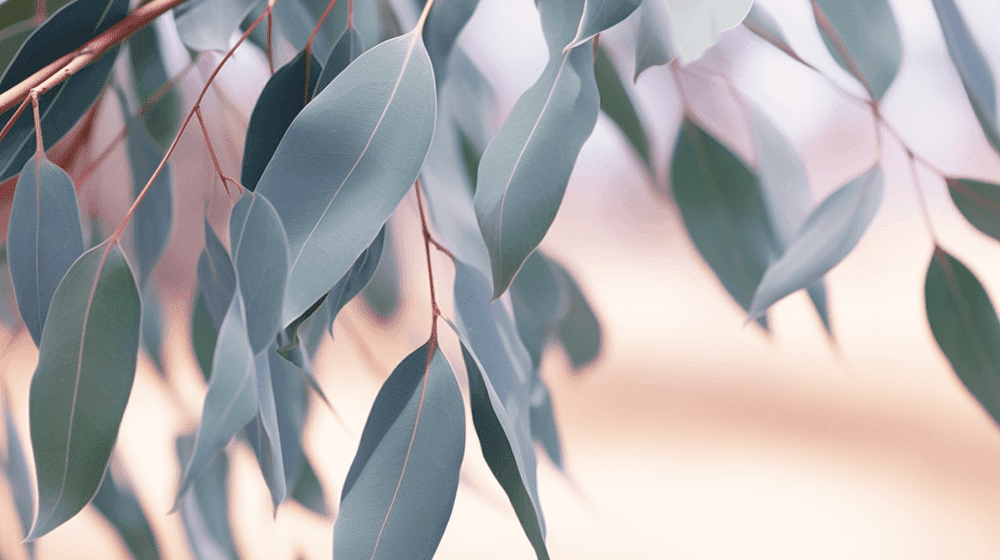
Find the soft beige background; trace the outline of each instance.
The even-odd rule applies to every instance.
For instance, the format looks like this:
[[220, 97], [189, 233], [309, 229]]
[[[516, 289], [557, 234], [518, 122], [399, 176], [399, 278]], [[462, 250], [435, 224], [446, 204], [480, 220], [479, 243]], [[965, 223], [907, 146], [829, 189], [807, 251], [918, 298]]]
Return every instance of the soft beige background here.
[[[890, 139], [883, 148], [887, 198], [875, 222], [855, 252], [827, 276], [837, 346], [830, 345], [804, 295], [795, 294], [773, 307], [771, 336], [748, 325], [694, 250], [671, 203], [654, 193], [664, 189], [643, 176], [604, 116], [578, 161], [564, 204], [543, 246], [572, 270], [592, 301], [605, 329], [605, 352], [583, 376], [570, 377], [564, 356], [553, 351], [543, 363], [564, 435], [569, 477], [540, 461], [540, 490], [552, 558], [760, 559], [788, 558], [927, 559], [1000, 557], [1000, 432], [957, 381], [932, 340], [923, 311], [923, 279], [932, 246], [918, 209], [904, 150]], [[168, 516], [178, 475], [171, 433], [195, 427], [204, 391], [187, 344], [187, 308], [204, 202], [210, 199], [209, 216], [221, 226], [230, 204], [212, 174], [200, 134], [188, 133], [178, 149], [178, 225], [157, 280], [176, 294], [167, 338], [170, 390], [142, 363], [117, 446], [169, 559], [188, 558], [177, 516]], [[747, 151], [744, 125], [701, 70], [734, 74], [741, 90], [765, 107], [803, 152], [817, 201], [871, 164], [875, 157], [870, 117], [812, 74], [736, 29], [685, 74], [686, 86], [702, 93], [696, 112], [740, 150]], [[325, 408], [314, 406], [305, 439], [334, 506], [374, 394], [393, 366], [427, 336], [427, 292], [414, 200], [409, 196], [396, 215], [408, 289], [406, 313], [386, 331], [352, 305], [316, 364], [321, 383], [345, 421], [345, 430]], [[1000, 161], [983, 139], [949, 60], [929, 1], [893, 1], [905, 45], [903, 65], [883, 112], [917, 151], [956, 175], [1000, 180]], [[319, 519], [286, 504], [272, 521], [262, 480], [247, 450], [233, 445], [234, 532], [245, 558], [330, 557], [333, 519]], [[484, 463], [470, 422], [464, 474], [455, 509], [437, 559], [500, 559], [533, 557], [509, 504]], [[461, 41], [501, 89], [503, 115], [539, 73], [544, 49], [531, 0], [484, 0]], [[259, 54], [247, 49], [220, 82], [230, 102], [209, 95], [206, 110], [223, 166], [236, 173], [249, 106], [267, 76]], [[976, 271], [991, 294], [1000, 294], [1000, 247], [961, 221], [939, 178], [923, 167], [919, 172], [942, 243]], [[125, 554], [99, 517], [89, 510], [39, 541], [39, 558], [108, 558]], [[859, 91], [826, 53], [804, 1], [766, 2], [800, 53], [849, 88]], [[657, 130], [656, 145], [665, 163], [678, 113], [675, 90], [664, 69], [651, 70], [638, 84], [647, 118]], [[27, 388], [37, 353], [24, 336], [3, 357], [17, 418], [26, 436]], [[123, 159], [117, 159], [80, 190], [84, 203], [104, 208], [113, 224], [120, 218]], [[1000, 6], [994, 2], [959, 1], [998, 75]], [[0, 492], [0, 557], [20, 559], [17, 523], [6, 492]], [[602, 38], [627, 62], [630, 28], [627, 24]], [[449, 293], [452, 269], [445, 259], [435, 258], [436, 281]], [[445, 329], [445, 349], [457, 369], [454, 340]], [[184, 84], [190, 93], [205, 79], [196, 72]], [[114, 121], [118, 108], [109, 103], [107, 118]]]

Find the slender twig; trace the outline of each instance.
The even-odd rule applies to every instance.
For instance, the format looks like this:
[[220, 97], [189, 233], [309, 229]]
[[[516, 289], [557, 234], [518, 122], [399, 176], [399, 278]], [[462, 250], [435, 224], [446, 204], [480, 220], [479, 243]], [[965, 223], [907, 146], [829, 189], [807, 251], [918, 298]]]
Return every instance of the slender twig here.
[[[225, 190], [230, 199], [234, 201], [233, 196], [228, 187], [228, 181], [232, 179], [225, 175], [221, 168], [202, 114], [200, 107], [196, 107], [195, 112], [206, 143], [207, 148], [217, 174], [221, 180]], [[233, 181], [236, 185], [240, 184], [234, 180]]]
[[858, 79], [868, 92], [872, 95], [873, 89], [862, 72], [859, 66], [851, 54], [848, 48], [825, 13], [818, 4], [816, 0], [812, 0], [811, 4], [813, 9], [815, 20], [844, 64], [855, 78]]
[[432, 266], [431, 251], [432, 239], [429, 230], [422, 200], [420, 182], [418, 179], [415, 183], [415, 188], [424, 241], [429, 280], [431, 311], [431, 330], [430, 337], [428, 342], [430, 346], [429, 350], [428, 363], [437, 343], [437, 318], [442, 315], [437, 303], [433, 273]]
[[429, 236], [427, 240], [438, 250], [448, 256], [453, 262], [458, 260], [452, 252], [439, 242], [433, 237]]
[[36, 140], [36, 155], [38, 156], [39, 160], [44, 157], [44, 151], [43, 140], [41, 128], [41, 121], [38, 98], [37, 92], [33, 90], [30, 95], [34, 119], [34, 125]]
[[938, 247], [939, 243], [929, 211], [919, 179], [916, 164], [917, 160], [914, 154], [909, 148], [905, 148], [906, 154], [909, 160], [911, 171], [914, 189], [916, 193], [923, 218], [929, 234], [934, 245]]
[[270, 74], [273, 75], [275, 71], [274, 65], [272, 37], [273, 15], [268, 13], [267, 24], [267, 51]]
[[348, 6], [347, 29], [353, 29], [355, 25], [354, 24], [354, 0], [348, 0]]
[[[330, 0], [317, 22], [305, 45], [304, 49], [307, 54], [312, 54], [312, 45], [326, 19], [336, 4], [338, 0]], [[307, 66], [307, 84], [308, 82], [308, 64]]]

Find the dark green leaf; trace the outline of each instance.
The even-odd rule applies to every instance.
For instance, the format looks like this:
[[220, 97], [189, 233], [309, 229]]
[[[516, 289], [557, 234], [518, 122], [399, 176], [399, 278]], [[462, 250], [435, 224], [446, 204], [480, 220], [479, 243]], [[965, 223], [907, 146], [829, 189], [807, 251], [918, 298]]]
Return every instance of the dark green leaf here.
[[52, 298], [65, 273], [84, 250], [82, 229], [76, 193], [71, 180], [65, 172], [45, 158], [44, 154], [37, 154], [27, 161], [19, 176], [12, 201], [7, 237], [7, 246], [10, 271], [19, 312], [35, 345], [39, 344]]
[[320, 516], [325, 517], [331, 516], [323, 489], [319, 481], [313, 468], [307, 458], [303, 456], [301, 464], [301, 470], [297, 478], [297, 481], [291, 494], [292, 498], [308, 509]]
[[[136, 96], [140, 103], [145, 104], [163, 86], [169, 81], [163, 52], [160, 48], [158, 26], [154, 23], [138, 30], [129, 40], [129, 50]], [[176, 90], [170, 89], [144, 111], [141, 117], [145, 129], [161, 148], [165, 148], [172, 140], [180, 124], [181, 99]]]
[[586, 366], [598, 357], [602, 348], [602, 334], [599, 322], [594, 312], [580, 288], [568, 271], [555, 261], [549, 261], [552, 267], [560, 281], [560, 291], [568, 294], [569, 304], [568, 310], [558, 325], [556, 334], [566, 351], [574, 369], [578, 370]]
[[643, 0], [588, 0], [585, 4], [584, 12], [580, 20], [579, 27], [573, 40], [567, 45], [567, 49], [580, 45], [603, 31], [621, 22], [640, 6]]
[[142, 293], [142, 313], [141, 342], [142, 346], [146, 351], [155, 368], [163, 376], [162, 347], [162, 314], [158, 290], [148, 284]]
[[329, 83], [366, 50], [363, 39], [354, 27], [349, 27], [344, 32], [331, 51], [314, 86], [313, 96], [318, 95]]
[[534, 440], [541, 443], [548, 457], [558, 469], [564, 470], [564, 463], [561, 441], [558, 428], [556, 424], [553, 406], [550, 393], [545, 384], [536, 376], [532, 387], [530, 414], [531, 433]]
[[936, 342], [949, 361], [956, 374], [969, 391], [980, 403], [996, 423], [1000, 425], [1000, 323], [988, 296], [975, 275], [958, 260], [936, 247], [927, 272], [925, 291], [927, 317]]
[[148, 521], [132, 489], [126, 481], [117, 481], [113, 471], [109, 469], [105, 474], [104, 479], [92, 503], [117, 531], [135, 560], [157, 560], [161, 557], [157, 543]]
[[179, 5], [174, 11], [177, 29], [181, 39], [188, 48], [197, 51], [228, 51], [230, 47], [230, 37], [238, 29], [241, 22], [260, 0], [191, 0]]
[[197, 267], [199, 289], [203, 296], [206, 309], [216, 330], [220, 329], [224, 317], [230, 306], [236, 287], [236, 277], [231, 258], [220, 240], [213, 231], [206, 218], [205, 223], [205, 246], [199, 259]]
[[1000, 241], [1000, 186], [994, 184], [967, 179], [961, 179], [945, 178], [951, 196], [957, 207], [969, 222], [982, 232]]
[[[205, 467], [202, 474], [194, 483], [189, 496], [182, 501], [180, 510], [191, 550], [196, 560], [237, 560], [239, 556], [233, 542], [229, 520], [228, 461], [225, 453], [218, 453]], [[192, 435], [178, 437], [176, 446], [178, 457], [182, 466], [188, 462], [194, 446]]]
[[192, 341], [196, 358], [206, 381], [210, 379], [213, 363], [212, 361], [218, 335], [217, 327], [213, 323], [206, 304], [203, 292], [199, 289], [196, 294], [192, 318]]
[[38, 538], [74, 516], [88, 503], [97, 491], [114, 445], [135, 374], [141, 323], [141, 305], [137, 284], [118, 245], [108, 246], [106, 242], [83, 254], [67, 272], [52, 298], [52, 308], [59, 310], [46, 321], [39, 347], [39, 362], [31, 383], [29, 412], [39, 496], [37, 515], [28, 539]]
[[595, 61], [595, 76], [600, 97], [600, 107], [612, 119], [622, 132], [645, 166], [648, 174], [653, 177], [655, 173], [652, 165], [647, 134], [629, 94], [605, 48], [601, 47], [598, 52]]
[[[897, 24], [887, 0], [812, 0], [814, 12], [824, 41], [828, 49], [839, 64], [861, 82], [875, 100], [880, 100], [886, 93], [898, 72], [902, 56], [902, 48]], [[843, 57], [836, 46], [837, 42], [829, 35], [834, 31], [846, 48], [848, 57]], [[825, 25], [824, 19], [830, 26]]]
[[261, 178], [257, 189], [272, 201], [288, 233], [291, 261], [280, 326], [285, 327], [333, 287], [377, 236], [383, 224], [412, 185], [425, 158], [433, 134], [436, 99], [432, 67], [420, 37], [410, 34], [385, 42], [364, 53], [327, 86], [293, 121]]
[[386, 380], [374, 402], [343, 489], [340, 510], [334, 526], [334, 557], [339, 560], [370, 559], [378, 552], [382, 559], [430, 559], [434, 554], [451, 514], [457, 490], [465, 442], [464, 405], [454, 373], [442, 354], [436, 348], [431, 358], [426, 344], [407, 356]]

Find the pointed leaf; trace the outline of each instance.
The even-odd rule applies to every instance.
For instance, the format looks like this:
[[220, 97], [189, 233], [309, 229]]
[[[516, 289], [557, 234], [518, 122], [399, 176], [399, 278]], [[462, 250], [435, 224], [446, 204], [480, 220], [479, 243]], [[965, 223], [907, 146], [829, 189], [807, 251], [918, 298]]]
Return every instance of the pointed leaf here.
[[850, 253], [860, 240], [877, 213], [883, 199], [883, 177], [880, 168], [876, 166], [833, 193], [816, 208], [803, 225], [796, 237], [780, 257], [768, 267], [757, 289], [749, 310], [751, 318], [761, 317], [771, 305], [797, 290], [810, 287]]
[[[157, 21], [138, 30], [129, 40], [129, 51], [136, 97], [144, 105], [170, 80], [165, 65], [164, 53], [160, 46], [160, 26]], [[181, 101], [179, 93], [172, 89], [164, 94], [147, 108], [141, 117], [145, 129], [161, 148], [165, 148], [172, 140], [180, 124]]]
[[317, 95], [345, 69], [365, 51], [364, 41], [360, 33], [353, 27], [349, 27], [343, 33], [340, 38], [334, 46], [325, 62], [314, 86], [313, 96]]
[[600, 354], [602, 347], [602, 334], [599, 322], [594, 312], [580, 288], [569, 272], [558, 263], [550, 260], [550, 264], [560, 281], [560, 291], [566, 294], [569, 304], [567, 312], [558, 325], [556, 334], [566, 351], [575, 370], [579, 370], [594, 361]]
[[[329, 317], [328, 321], [331, 326], [342, 308], [367, 287], [375, 274], [380, 263], [385, 245], [387, 228], [384, 224], [382, 229], [372, 243], [358, 258], [346, 274], [331, 290], [327, 299]], [[387, 314], [391, 315], [391, 311]]]
[[997, 424], [1000, 424], [1000, 324], [989, 297], [973, 273], [959, 261], [936, 246], [928, 269], [925, 287], [926, 309], [929, 323], [935, 339], [961, 381]]
[[88, 503], [97, 491], [114, 445], [135, 374], [141, 322], [141, 302], [136, 282], [120, 248], [106, 242], [82, 254], [67, 272], [52, 298], [52, 308], [59, 311], [47, 319], [39, 348], [39, 361], [31, 383], [29, 412], [39, 497], [37, 515], [28, 539], [38, 538], [74, 516]]
[[[190, 548], [196, 560], [237, 560], [239, 556], [234, 545], [229, 521], [228, 476], [228, 461], [225, 453], [219, 453], [207, 463], [201, 475], [194, 483], [190, 493], [181, 504], [181, 513]], [[178, 458], [182, 466], [188, 462], [194, 445], [192, 435], [178, 437], [176, 445]]]
[[958, 208], [968, 221], [979, 230], [995, 239], [1000, 240], [1000, 185], [967, 179], [946, 178], [946, 183], [949, 188], [949, 193]]
[[[890, 87], [899, 69], [902, 55], [902, 48], [897, 24], [887, 0], [812, 0], [813, 9], [824, 41], [828, 49], [839, 64], [861, 82], [875, 100], [880, 100]], [[838, 41], [831, 37], [831, 32], [840, 38], [849, 57], [842, 56], [836, 46]]]
[[110, 468], [92, 502], [96, 508], [111, 524], [119, 534], [135, 560], [157, 560], [161, 557], [157, 543], [148, 521], [132, 489], [126, 481], [118, 482]]
[[758, 36], [794, 58], [798, 58], [798, 56], [788, 43], [787, 39], [779, 26], [768, 11], [755, 1], [743, 22], [745, 27]]
[[143, 311], [141, 333], [141, 344], [155, 367], [163, 376], [162, 345], [162, 331], [161, 324], [163, 320], [158, 290], [150, 285], [143, 290], [141, 298]]
[[595, 75], [600, 97], [600, 107], [616, 124], [646, 168], [647, 172], [650, 176], [655, 176], [650, 155], [648, 137], [644, 126], [637, 113], [630, 95], [620, 77], [606, 49], [602, 47], [598, 52], [595, 61]]
[[570, 299], [568, 290], [561, 283], [563, 279], [557, 275], [550, 262], [540, 251], [536, 250], [528, 258], [511, 285], [511, 301], [518, 333], [532, 359], [533, 369], [538, 370], [545, 347], [555, 333], [557, 327], [569, 311]]
[[713, 45], [721, 33], [740, 24], [750, 10], [753, 0], [701, 0], [694, 2], [687, 0], [653, 0], [653, 2], [662, 4], [668, 14], [670, 33], [674, 47], [682, 63], [689, 63], [700, 57], [704, 51]]
[[301, 464], [301, 470], [291, 494], [292, 498], [311, 511], [322, 517], [327, 517], [331, 515], [323, 489], [312, 466], [307, 458], [303, 456], [303, 460]]
[[204, 299], [206, 309], [217, 331], [220, 327], [230, 306], [236, 287], [236, 274], [230, 256], [221, 241], [216, 235], [206, 219], [205, 224], [205, 246], [199, 259], [197, 267], [199, 289]]
[[247, 427], [247, 432], [264, 479], [270, 491], [275, 514], [279, 505], [285, 499], [287, 490], [282, 447], [270, 367], [270, 351], [257, 355], [255, 359], [257, 414]]
[[275, 72], [268, 81], [257, 100], [248, 125], [242, 161], [241, 182], [242, 186], [251, 191], [255, 190], [260, 177], [289, 126], [308, 101], [321, 73], [320, 63], [311, 55], [303, 51]]
[[407, 356], [386, 380], [374, 402], [343, 489], [340, 509], [334, 527], [334, 557], [339, 560], [370, 559], [377, 553], [384, 559], [430, 559], [434, 554], [451, 514], [457, 490], [465, 440], [464, 406], [455, 375], [442, 354], [436, 349], [431, 357], [426, 345]]
[[209, 314], [204, 295], [199, 289], [196, 293], [194, 308], [192, 314], [192, 342], [196, 358], [205, 380], [209, 381], [212, 368], [213, 355], [217, 340], [218, 332]]
[[197, 51], [228, 51], [231, 37], [242, 21], [261, 0], [196, 0], [180, 4], [174, 11], [177, 29], [181, 39], [188, 48]]
[[[275, 20], [284, 35], [296, 50], [303, 51], [316, 23], [328, 5], [328, 0], [289, 0], [282, 2], [276, 2], [274, 8]], [[313, 54], [320, 60], [325, 60], [347, 27], [349, 1], [338, 1], [327, 17], [313, 41]], [[373, 9], [365, 6], [372, 2], [355, 2], [355, 11]]]
[[52, 298], [60, 281], [73, 263], [83, 252], [83, 235], [76, 193], [68, 175], [42, 155], [36, 154], [26, 163], [19, 176], [12, 201], [7, 237], [7, 246], [10, 270], [18, 310], [35, 344], [39, 344]]
[[433, 133], [436, 105], [434, 79], [430, 61], [420, 37], [411, 33], [385, 42], [364, 53], [327, 86], [293, 121], [260, 179], [258, 190], [272, 201], [288, 233], [290, 264], [280, 326], [286, 326], [332, 288], [376, 237], [383, 224], [412, 185], [425, 158]]
[[676, 146], [671, 171], [673, 193], [686, 227], [697, 249], [735, 301], [745, 309], [749, 309], [751, 300], [774, 251], [774, 242], [760, 188], [756, 178], [734, 154], [691, 121], [685, 118]]
[[530, 415], [531, 432], [534, 440], [541, 443], [548, 457], [558, 469], [564, 470], [564, 462], [561, 441], [558, 428], [556, 424], [553, 406], [550, 393], [546, 385], [536, 376], [535, 382], [532, 389]]
[[566, 48], [567, 49], [577, 46], [587, 41], [603, 31], [621, 22], [640, 6], [643, 0], [587, 0], [576, 35]]
[[[444, 82], [451, 52], [460, 33], [473, 14], [480, 0], [439, 0], [432, 6], [423, 30], [423, 39], [435, 70], [438, 85]], [[421, 8], [424, 3], [418, 1]]]
[[949, 54], [958, 72], [972, 107], [987, 138], [995, 149], [1000, 153], [1000, 132], [996, 104], [996, 84], [988, 62], [965, 22], [953, 0], [932, 0], [938, 19], [941, 24]]
[[26, 534], [32, 520], [33, 510], [33, 488], [23, 444], [16, 426], [8, 403], [5, 395], [4, 402], [5, 425], [6, 431], [6, 459], [3, 464], [8, 488], [11, 493], [21, 527], [21, 535]]
[[665, 65], [677, 56], [672, 36], [668, 12], [662, 2], [654, 1], [643, 2], [640, 11], [640, 16], [635, 55], [635, 67], [633, 75], [633, 82], [636, 82], [644, 71], [651, 67]]

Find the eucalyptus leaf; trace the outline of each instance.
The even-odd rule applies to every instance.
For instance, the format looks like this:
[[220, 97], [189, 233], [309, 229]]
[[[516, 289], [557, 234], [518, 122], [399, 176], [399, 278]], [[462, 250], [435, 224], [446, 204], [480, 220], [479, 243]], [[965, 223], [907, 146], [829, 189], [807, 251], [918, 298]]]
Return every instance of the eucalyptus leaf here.
[[427, 344], [406, 357], [386, 380], [374, 402], [343, 488], [340, 509], [334, 525], [334, 556], [337, 560], [368, 559], [379, 553], [379, 559], [430, 559], [436, 550], [451, 514], [457, 490], [465, 440], [464, 405], [454, 373], [442, 354], [435, 347], [432, 357]]
[[26, 162], [19, 176], [12, 201], [7, 233], [7, 253], [13, 287], [19, 313], [36, 346], [40, 342], [53, 295], [66, 272], [84, 250], [82, 228], [76, 193], [70, 177], [42, 154], [37, 154]]
[[109, 469], [105, 474], [104, 479], [92, 502], [96, 508], [111, 524], [119, 534], [135, 560], [158, 560], [161, 556], [155, 537], [145, 514], [127, 480], [116, 480], [113, 470]]
[[[33, 488], [23, 444], [12, 415], [9, 403], [4, 394], [4, 406], [6, 441], [6, 459], [3, 464], [8, 489], [13, 499], [21, 529], [21, 535], [25, 535], [32, 521], [33, 509]], [[33, 543], [29, 543], [29, 548], [33, 548]]]
[[287, 231], [291, 261], [280, 326], [285, 327], [333, 287], [377, 236], [384, 223], [412, 185], [425, 158], [433, 133], [436, 103], [433, 69], [420, 37], [411, 33], [385, 42], [365, 52], [326, 87], [293, 121], [258, 183], [258, 191], [270, 198]]
[[837, 190], [821, 203], [812, 213], [780, 257], [769, 266], [758, 286], [748, 312], [751, 318], [761, 317], [771, 305], [797, 290], [810, 287], [847, 256], [860, 240], [873, 220], [881, 204], [883, 196], [883, 176], [880, 168], [876, 166]]
[[206, 304], [204, 295], [200, 289], [196, 293], [194, 306], [192, 314], [192, 326], [191, 335], [195, 356], [205, 380], [209, 381], [212, 368], [214, 351], [218, 335], [218, 329], [213, 323]]
[[[239, 556], [233, 541], [229, 518], [228, 461], [225, 453], [219, 453], [209, 460], [202, 473], [194, 482], [191, 492], [182, 501], [180, 511], [190, 547], [195, 560], [238, 560]], [[190, 459], [194, 445], [194, 436], [186, 435], [178, 438], [176, 444], [178, 457], [182, 467]]]
[[934, 338], [961, 381], [996, 423], [1000, 425], [1000, 323], [989, 297], [975, 275], [961, 262], [936, 246], [927, 273], [925, 287], [926, 312]]
[[528, 257], [512, 284], [510, 289], [512, 307], [518, 332], [522, 341], [531, 357], [534, 370], [538, 370], [544, 349], [555, 333], [557, 327], [569, 312], [570, 298], [568, 290], [548, 259], [538, 249]]
[[668, 15], [670, 34], [674, 49], [682, 63], [689, 63], [700, 57], [705, 51], [714, 44], [721, 33], [740, 24], [748, 13], [754, 0], [701, 0], [694, 2], [687, 0], [648, 0], [643, 4], [656, 3], [662, 4]]
[[296, 478], [296, 482], [291, 494], [292, 498], [306, 508], [316, 514], [322, 517], [328, 517], [331, 515], [322, 486], [314, 470], [307, 457], [303, 456], [300, 473]]
[[952, 199], [965, 218], [974, 226], [982, 232], [1000, 241], [1000, 185], [968, 179], [945, 178]]
[[598, 51], [595, 61], [595, 77], [600, 97], [600, 107], [612, 120], [618, 127], [644, 165], [650, 177], [655, 177], [655, 171], [652, 164], [648, 137], [645, 128], [640, 119], [635, 106], [626, 86], [621, 79], [606, 49], [602, 46]]
[[595, 360], [599, 356], [602, 349], [603, 337], [598, 318], [578, 285], [569, 272], [554, 260], [549, 262], [560, 281], [560, 290], [569, 298], [569, 308], [557, 327], [556, 335], [566, 351], [574, 370], [580, 370]]
[[228, 51], [230, 47], [230, 39], [248, 13], [263, 0], [190, 0], [173, 9], [178, 33], [185, 46], [196, 51]]
[[[145, 105], [158, 90], [170, 81], [165, 64], [164, 52], [160, 47], [159, 36], [163, 27], [155, 22], [138, 30], [129, 40], [129, 52], [136, 96]], [[144, 128], [160, 147], [166, 148], [173, 138], [180, 124], [181, 101], [179, 93], [175, 90], [171, 89], [146, 108], [141, 117]]]
[[269, 352], [262, 352], [255, 357], [255, 369], [257, 414], [247, 427], [247, 434], [254, 450], [262, 475], [270, 491], [275, 515], [278, 507], [285, 499], [287, 491], [287, 483], [284, 468], [283, 450], [279, 431], [275, 397], [272, 381]]
[[314, 86], [313, 96], [318, 95], [329, 83], [366, 50], [364, 40], [359, 32], [353, 27], [348, 27], [334, 46], [325, 62]]
[[554, 410], [550, 392], [548, 388], [537, 376], [532, 389], [531, 399], [530, 416], [531, 431], [533, 439], [541, 444], [547, 455], [552, 462], [558, 469], [563, 470], [565, 466], [560, 435], [556, 422]]
[[10, 274], [9, 265], [7, 257], [7, 247], [0, 247], [0, 324], [12, 332], [19, 328], [20, 322], [16, 308], [14, 291]]
[[744, 26], [753, 33], [795, 59], [799, 58], [798, 56], [789, 44], [787, 39], [780, 27], [769, 12], [757, 2], [755, 2], [743, 22]]
[[[423, 32], [423, 38], [433, 65], [439, 87], [445, 80], [450, 55], [457, 39], [479, 4], [479, 0], [437, 0], [431, 8], [426, 21]], [[423, 6], [423, 2], [418, 1], [418, 5]]]
[[38, 484], [38, 509], [34, 524], [27, 538], [33, 540], [49, 532], [78, 513], [97, 492], [115, 442], [135, 374], [141, 322], [141, 302], [136, 282], [120, 248], [107, 242], [89, 250], [73, 263], [56, 290], [52, 300], [52, 308], [59, 310], [46, 321], [39, 347], [39, 361], [31, 382], [29, 411], [31, 436]]
[[663, 3], [659, 1], [648, 1], [643, 3], [640, 9], [640, 16], [636, 42], [635, 65], [633, 76], [633, 82], [637, 81], [642, 73], [651, 67], [665, 65], [677, 56], [671, 32], [671, 27], [668, 13]]
[[161, 324], [163, 320], [158, 290], [153, 285], [148, 285], [143, 289], [141, 297], [143, 310], [141, 332], [141, 345], [146, 352], [158, 372], [164, 377], [162, 353], [163, 330]]
[[[327, 7], [330, 0], [288, 0], [281, 2], [276, 2], [274, 6], [274, 14], [276, 22], [284, 35], [296, 50], [303, 50], [318, 20]], [[348, 8], [349, 0], [342, 0], [337, 2], [320, 28], [313, 42], [312, 53], [320, 60], [325, 60], [335, 44], [347, 28]], [[356, 11], [372, 9], [365, 6], [374, 2], [355, 2]]]
[[205, 233], [205, 246], [199, 258], [197, 266], [198, 283], [200, 292], [204, 300], [206, 310], [216, 330], [220, 329], [224, 318], [230, 306], [236, 287], [236, 273], [228, 252], [206, 219], [204, 223]]
[[[824, 42], [836, 61], [849, 73], [859, 80], [874, 100], [880, 100], [888, 90], [898, 72], [902, 56], [902, 48], [898, 28], [888, 0], [812, 0], [812, 5]], [[837, 42], [830, 35], [831, 31], [842, 41], [850, 57], [844, 58], [836, 47]], [[829, 26], [823, 24], [829, 21]]]
[[577, 46], [587, 41], [603, 31], [618, 24], [630, 15], [642, 4], [642, 0], [587, 0], [575, 37], [565, 48], [567, 50]]

